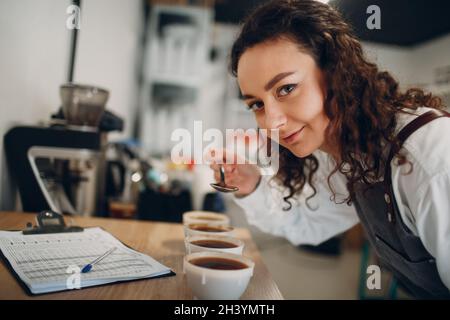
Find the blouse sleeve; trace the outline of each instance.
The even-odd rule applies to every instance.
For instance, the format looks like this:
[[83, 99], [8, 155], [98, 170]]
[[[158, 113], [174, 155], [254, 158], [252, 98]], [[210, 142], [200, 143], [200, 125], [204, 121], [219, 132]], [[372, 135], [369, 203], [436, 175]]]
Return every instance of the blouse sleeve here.
[[450, 190], [450, 172], [433, 177], [427, 185], [418, 189], [414, 196], [418, 199], [416, 206], [413, 210], [416, 222], [417, 233], [426, 249], [435, 259], [438, 272], [444, 284], [450, 289]]
[[[306, 195], [311, 194], [312, 190], [308, 185], [301, 196], [292, 203], [292, 208], [287, 211], [282, 210], [287, 204], [282, 200], [287, 191], [279, 187], [267, 176], [263, 176], [260, 184], [254, 192], [243, 198], [235, 198], [235, 202], [244, 210], [249, 224], [253, 225], [265, 232], [288, 239], [293, 245], [306, 244], [317, 245], [347, 230], [359, 222], [354, 206], [349, 206], [345, 203], [337, 204], [330, 200], [332, 194], [328, 186], [324, 172], [327, 166], [319, 161], [319, 170], [315, 179], [316, 195], [308, 201], [309, 207], [305, 201]], [[333, 190], [339, 194], [346, 193], [345, 184], [345, 178], [337, 173], [333, 177], [332, 182]]]
[[415, 132], [404, 144], [407, 158], [412, 164], [412, 171], [410, 172], [410, 166], [391, 166], [393, 174], [393, 185], [396, 198], [404, 222], [413, 233], [420, 238], [425, 248], [435, 259], [438, 272], [444, 284], [450, 289], [450, 151], [447, 140], [441, 138], [450, 135], [450, 118], [442, 118], [433, 121]]

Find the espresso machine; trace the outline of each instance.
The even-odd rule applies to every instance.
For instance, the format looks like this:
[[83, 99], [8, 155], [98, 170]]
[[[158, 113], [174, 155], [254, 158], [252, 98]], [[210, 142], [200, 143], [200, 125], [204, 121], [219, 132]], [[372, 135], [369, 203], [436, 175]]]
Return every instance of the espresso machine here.
[[107, 145], [107, 134], [112, 131], [123, 131], [123, 120], [105, 109], [106, 104], [109, 94], [107, 90], [92, 86], [69, 83], [61, 86], [60, 91], [62, 102], [62, 107], [52, 118], [48, 124], [43, 126], [17, 126], [10, 129], [4, 137], [4, 145], [9, 168], [18, 188], [23, 211], [36, 212], [49, 209], [61, 213], [77, 215], [102, 215], [106, 207], [105, 202], [105, 149]]

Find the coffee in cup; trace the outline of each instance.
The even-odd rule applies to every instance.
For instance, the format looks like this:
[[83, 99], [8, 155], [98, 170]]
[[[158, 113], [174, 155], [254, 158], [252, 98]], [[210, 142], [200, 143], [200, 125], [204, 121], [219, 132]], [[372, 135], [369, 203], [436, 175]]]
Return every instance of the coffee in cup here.
[[189, 261], [191, 263], [197, 266], [210, 269], [225, 270], [239, 270], [248, 268], [249, 266], [239, 261], [227, 258], [209, 257], [203, 257], [201, 258], [193, 259]]
[[234, 228], [229, 226], [219, 225], [212, 225], [208, 223], [194, 223], [185, 225], [185, 236], [196, 236], [194, 235], [202, 236], [210, 236], [214, 235], [219, 236], [232, 236]]
[[185, 257], [184, 264], [184, 269], [186, 274], [188, 286], [192, 289], [195, 297], [199, 299], [210, 299], [214, 300], [223, 299], [239, 299], [246, 289], [253, 274], [254, 264], [249, 258], [239, 255], [229, 253], [213, 252], [208, 252], [204, 251], [190, 254]]
[[209, 251], [222, 252], [238, 254], [242, 254], [244, 243], [240, 240], [231, 237], [215, 236], [192, 236], [185, 239], [186, 246], [186, 251], [188, 254], [196, 252]]

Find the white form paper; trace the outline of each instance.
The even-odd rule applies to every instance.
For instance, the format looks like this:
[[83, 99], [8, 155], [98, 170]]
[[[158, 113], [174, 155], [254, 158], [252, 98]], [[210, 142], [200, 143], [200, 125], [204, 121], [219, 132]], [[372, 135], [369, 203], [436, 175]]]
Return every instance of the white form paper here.
[[[63, 233], [31, 235], [24, 235], [19, 231], [0, 231], [0, 249], [22, 281], [29, 287], [31, 292], [35, 294], [65, 290], [76, 288], [77, 284], [73, 277], [79, 277], [78, 283], [81, 288], [114, 282], [154, 277], [170, 273], [172, 271], [149, 256], [130, 249], [110, 234], [100, 228], [86, 228], [83, 232]], [[92, 270], [87, 273], [79, 273], [82, 268], [113, 247], [117, 247], [115, 251], [93, 266]]]

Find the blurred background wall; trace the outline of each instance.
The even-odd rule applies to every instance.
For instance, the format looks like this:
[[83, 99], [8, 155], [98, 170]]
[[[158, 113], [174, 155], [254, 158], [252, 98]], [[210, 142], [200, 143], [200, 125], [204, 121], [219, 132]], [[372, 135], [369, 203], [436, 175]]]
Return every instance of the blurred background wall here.
[[[229, 49], [238, 30], [238, 23], [253, 6], [264, 1], [207, 1], [81, 0], [81, 29], [78, 35], [74, 74], [74, 81], [106, 87], [111, 93], [107, 108], [126, 120], [124, 132], [111, 134], [111, 140], [135, 139], [149, 156], [166, 157], [174, 143], [169, 140], [173, 128], [184, 127], [192, 131], [193, 120], [202, 120], [205, 128], [246, 128], [255, 126], [252, 114], [246, 110], [238, 99], [238, 89], [235, 81], [229, 74], [227, 68]], [[67, 81], [70, 56], [71, 31], [66, 28], [68, 0], [1, 0], [0, 5], [0, 38], [2, 42], [0, 53], [0, 90], [1, 104], [0, 131], [4, 132], [14, 124], [45, 122], [60, 105], [58, 86]], [[400, 82], [402, 87], [419, 86], [439, 94], [450, 104], [450, 84], [445, 81], [450, 64], [450, 26], [440, 15], [445, 14], [445, 2], [407, 1], [377, 1], [382, 13], [382, 30], [370, 32], [364, 28], [368, 1], [335, 0], [329, 3], [341, 10], [360, 36], [368, 56], [379, 64], [381, 69], [389, 70]], [[179, 36], [180, 26], [194, 26], [193, 44], [200, 41], [200, 62], [188, 59], [185, 64], [196, 67], [182, 76], [180, 70], [161, 72], [164, 59], [170, 59], [169, 53], [163, 50], [169, 45], [167, 38]], [[0, 161], [0, 209], [13, 208], [15, 201], [2, 154]], [[176, 55], [168, 65], [180, 62]], [[186, 38], [191, 37], [184, 29], [180, 34]], [[175, 54], [182, 50], [175, 48]]]

